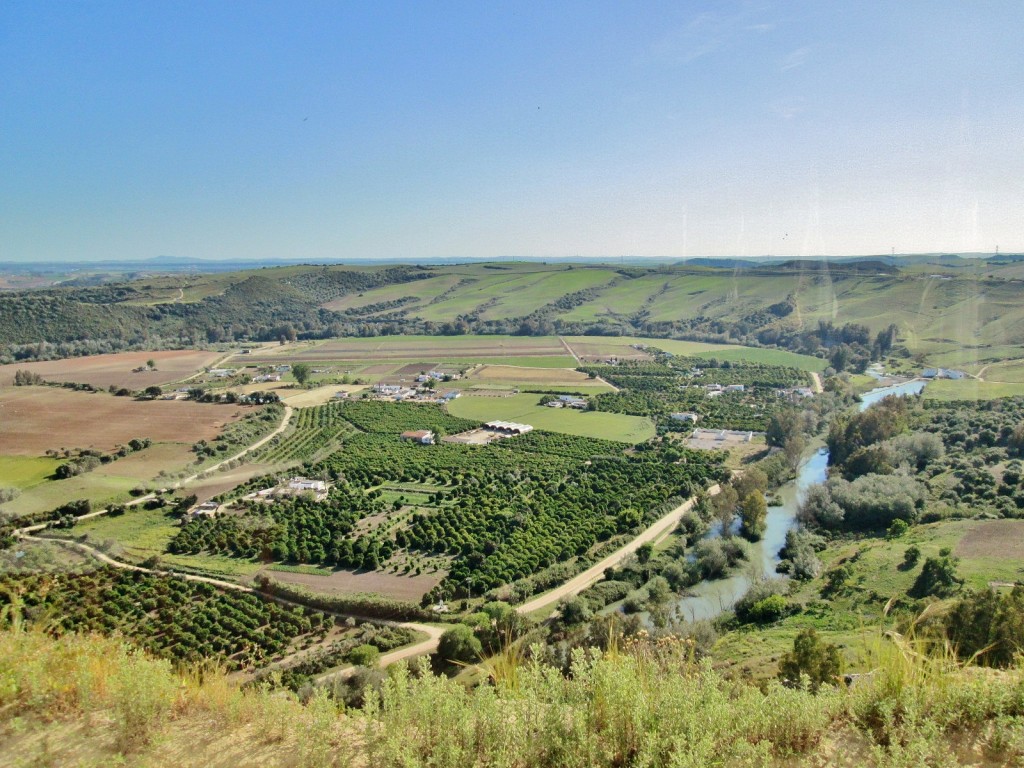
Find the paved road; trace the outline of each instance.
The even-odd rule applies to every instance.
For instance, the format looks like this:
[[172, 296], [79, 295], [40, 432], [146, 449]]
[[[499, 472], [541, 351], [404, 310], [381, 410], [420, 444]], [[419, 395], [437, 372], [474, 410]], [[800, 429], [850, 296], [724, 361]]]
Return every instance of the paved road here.
[[[652, 543], [661, 536], [671, 531], [685, 514], [693, 508], [696, 499], [691, 498], [668, 513], [642, 532], [633, 540], [554, 590], [544, 593], [517, 607], [519, 614], [527, 614], [549, 605], [566, 597], [575, 596], [602, 578], [606, 569], [617, 565], [646, 543]], [[721, 491], [720, 486], [716, 484], [707, 490], [708, 495], [716, 495]]]

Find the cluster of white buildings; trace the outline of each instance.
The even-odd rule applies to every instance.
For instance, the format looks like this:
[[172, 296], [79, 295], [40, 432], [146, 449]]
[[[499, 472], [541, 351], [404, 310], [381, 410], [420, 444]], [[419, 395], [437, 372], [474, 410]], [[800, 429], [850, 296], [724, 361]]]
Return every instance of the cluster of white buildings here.
[[745, 392], [745, 384], [735, 384], [723, 385], [714, 383], [712, 384], [705, 385], [705, 390], [708, 397], [714, 397], [725, 393], [738, 392], [740, 393]]
[[296, 496], [306, 493], [312, 493], [317, 501], [322, 501], [327, 498], [330, 488], [330, 484], [321, 480], [316, 480], [300, 476], [295, 476], [275, 487], [262, 490], [248, 496], [245, 498], [261, 501], [267, 501], [275, 497], [285, 497]]
[[579, 409], [585, 409], [588, 404], [585, 399], [577, 396], [569, 395], [560, 395], [557, 400], [552, 400], [547, 403], [548, 407], [562, 408], [563, 407]]
[[397, 402], [408, 401], [431, 403], [446, 403], [461, 396], [461, 392], [457, 390], [450, 390], [439, 393], [431, 389], [419, 389], [398, 384], [392, 384], [378, 383], [373, 386], [373, 395], [379, 399], [389, 399]]

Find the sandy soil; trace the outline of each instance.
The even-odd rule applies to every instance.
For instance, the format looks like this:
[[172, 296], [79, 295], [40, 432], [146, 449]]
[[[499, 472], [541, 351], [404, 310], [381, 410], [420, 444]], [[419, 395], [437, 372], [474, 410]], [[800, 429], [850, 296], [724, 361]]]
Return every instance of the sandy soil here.
[[[86, 383], [105, 388], [111, 385], [140, 390], [152, 385], [160, 385], [177, 381], [210, 365], [222, 357], [221, 353], [197, 350], [178, 350], [174, 351], [146, 351], [101, 355], [31, 363], [17, 363], [0, 367], [0, 384], [12, 384], [17, 370], [27, 370], [37, 373], [50, 381]], [[156, 370], [134, 373], [133, 369], [145, 365], [150, 358], [156, 362]]]
[[183, 442], [191, 444], [201, 439], [211, 439], [221, 432], [225, 424], [242, 416], [246, 410], [242, 407], [195, 403], [184, 401], [136, 401], [130, 398], [111, 396], [105, 393], [85, 393], [49, 387], [32, 386], [0, 389], [0, 454], [41, 455], [48, 449], [73, 448], [91, 448], [109, 450], [134, 438], [148, 438], [156, 442]]
[[570, 369], [554, 368], [531, 368], [512, 366], [486, 364], [481, 366], [466, 377], [468, 381], [491, 382], [527, 383], [572, 385], [587, 384], [592, 385], [596, 382], [584, 373]]
[[265, 572], [276, 581], [304, 586], [317, 592], [327, 594], [345, 594], [374, 593], [397, 599], [418, 602], [423, 595], [439, 583], [444, 576], [444, 572], [414, 576], [397, 575], [380, 572], [355, 573], [347, 571], [339, 571], [324, 576], [273, 570], [269, 570]]
[[295, 407], [310, 407], [324, 404], [333, 400], [336, 393], [340, 391], [351, 393], [366, 390], [366, 385], [329, 385], [306, 390], [283, 390], [278, 393], [286, 404]]

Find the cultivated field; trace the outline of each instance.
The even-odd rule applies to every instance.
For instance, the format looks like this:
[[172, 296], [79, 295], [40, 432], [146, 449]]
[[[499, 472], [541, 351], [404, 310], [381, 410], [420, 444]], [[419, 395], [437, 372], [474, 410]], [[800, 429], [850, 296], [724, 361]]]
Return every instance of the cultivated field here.
[[[214, 363], [223, 353], [198, 350], [177, 350], [173, 351], [144, 351], [90, 356], [51, 361], [11, 364], [0, 367], [0, 385], [11, 385], [17, 370], [27, 370], [38, 374], [48, 381], [86, 383], [103, 388], [111, 386], [140, 390], [152, 385], [162, 385], [180, 380]], [[148, 360], [156, 361], [156, 370], [133, 373], [133, 369], [145, 365]]]
[[955, 554], [959, 557], [972, 560], [979, 559], [991, 559], [995, 561], [1013, 561], [1024, 566], [1024, 521], [1004, 519], [987, 521], [974, 521], [956, 547]]
[[453, 416], [485, 422], [493, 420], [504, 420], [530, 424], [536, 428], [566, 434], [636, 443], [653, 437], [655, 433], [654, 425], [648, 418], [613, 413], [580, 411], [564, 408], [553, 408], [537, 405], [540, 396], [535, 394], [522, 394], [509, 397], [495, 398], [466, 395], [449, 403], [448, 410]]
[[477, 383], [490, 384], [531, 385], [542, 387], [549, 385], [571, 388], [577, 384], [593, 390], [596, 386], [599, 391], [611, 391], [611, 387], [606, 385], [602, 386], [586, 374], [573, 369], [539, 368], [487, 364], [473, 370], [467, 376], [462, 383], [466, 385], [472, 385]]
[[233, 358], [236, 363], [242, 358], [251, 363], [265, 361], [279, 364], [291, 361], [332, 361], [336, 360], [369, 361], [422, 361], [457, 359], [461, 360], [483, 358], [565, 356], [566, 352], [557, 337], [495, 336], [393, 336], [366, 338], [339, 338], [318, 342], [299, 342], [261, 349], [250, 354]]
[[578, 357], [590, 359], [615, 357], [621, 360], [642, 360], [650, 357], [646, 352], [633, 348], [633, 344], [643, 344], [661, 349], [679, 356], [713, 358], [735, 362], [742, 361], [792, 367], [803, 370], [821, 372], [827, 367], [827, 362], [818, 358], [782, 350], [664, 339], [621, 337], [564, 337], [566, 341]]
[[319, 569], [322, 573], [318, 574], [289, 569], [274, 567], [264, 571], [276, 581], [302, 586], [321, 594], [334, 595], [372, 594], [384, 595], [391, 598], [418, 602], [423, 595], [439, 583], [446, 574], [442, 570], [432, 574], [421, 574], [417, 576], [393, 574], [381, 571], [357, 572], [342, 570], [333, 572], [326, 569]]
[[1024, 395], [1024, 383], [1008, 383], [989, 381], [979, 381], [972, 379], [960, 380], [939, 380], [931, 382], [924, 388], [923, 395], [926, 399], [946, 401], [965, 400], [988, 400], [998, 398]]
[[243, 415], [245, 408], [178, 401], [141, 401], [99, 393], [86, 393], [48, 387], [32, 386], [3, 389], [0, 393], [0, 416], [3, 426], [0, 436], [0, 455], [39, 456], [49, 449], [91, 448], [108, 451], [135, 438], [148, 438], [156, 442], [177, 442], [190, 444], [202, 439], [211, 440], [228, 423]]
[[184, 469], [193, 457], [187, 445], [178, 443], [157, 443], [141, 451], [100, 466], [91, 472], [59, 480], [52, 479], [52, 473], [61, 462], [55, 459], [12, 456], [0, 457], [0, 470], [13, 463], [16, 469], [18, 464], [48, 469], [47, 475], [40, 477], [40, 470], [31, 479], [15, 474], [10, 479], [0, 471], [1, 485], [13, 485], [22, 489], [21, 495], [0, 507], [6, 512], [18, 516], [51, 510], [73, 499], [89, 499], [96, 505], [127, 500], [130, 489], [145, 485], [150, 486], [161, 484], [161, 472], [172, 473]]
[[280, 389], [279, 395], [284, 403], [297, 408], [321, 405], [334, 400], [337, 392], [357, 392], [367, 388], [362, 385], [330, 385], [304, 390]]
[[1018, 360], [1013, 360], [1002, 363], [998, 363], [989, 365], [984, 368], [983, 379], [988, 382], [1011, 383], [1024, 383], [1024, 361]]

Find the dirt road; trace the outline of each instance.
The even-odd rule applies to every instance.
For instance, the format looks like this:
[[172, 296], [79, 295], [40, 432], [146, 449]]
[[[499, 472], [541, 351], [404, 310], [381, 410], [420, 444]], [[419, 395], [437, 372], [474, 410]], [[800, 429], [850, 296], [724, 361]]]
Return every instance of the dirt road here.
[[[160, 576], [181, 578], [188, 581], [207, 583], [222, 589], [255, 594], [282, 604], [299, 607], [307, 607], [303, 603], [275, 595], [268, 595], [254, 588], [234, 582], [194, 574], [156, 570], [117, 560], [89, 545], [77, 541], [33, 536], [22, 533], [21, 538], [31, 541], [53, 543], [83, 552], [105, 564], [115, 568]], [[340, 618], [355, 618], [361, 621], [368, 621], [402, 627], [426, 635], [426, 639], [388, 652], [380, 657], [380, 665], [385, 666], [400, 660], [433, 653], [436, 649], [444, 628], [412, 622], [394, 622], [351, 614], [347, 614], [321, 609], [316, 609]], [[334, 676], [346, 676], [351, 673], [351, 667], [323, 675], [322, 679], [329, 679]]]
[[[691, 498], [668, 513], [642, 532], [634, 539], [610, 555], [555, 589], [540, 595], [517, 607], [519, 614], [528, 614], [564, 598], [574, 596], [603, 578], [605, 569], [616, 566], [646, 543], [653, 543], [661, 536], [671, 531], [685, 514], [695, 505], [696, 499]], [[715, 495], [720, 492], [720, 486], [716, 484], [707, 490], [708, 495]]]
[[824, 391], [820, 375], [816, 372], [811, 371], [810, 374], [813, 384], [813, 391], [817, 394], [822, 394]]
[[[177, 489], [194, 481], [202, 474], [213, 472], [228, 463], [242, 458], [248, 453], [262, 447], [270, 440], [283, 432], [287, 427], [293, 414], [293, 409], [285, 405], [283, 421], [275, 430], [238, 453], [211, 466], [201, 471], [174, 483], [171, 487]], [[50, 523], [43, 523], [24, 527], [13, 532], [15, 536], [33, 533], [46, 529]], [[156, 497], [156, 493], [150, 493], [127, 502], [125, 506], [138, 506]], [[79, 516], [75, 520], [80, 521], [104, 515], [110, 511], [108, 507]]]

